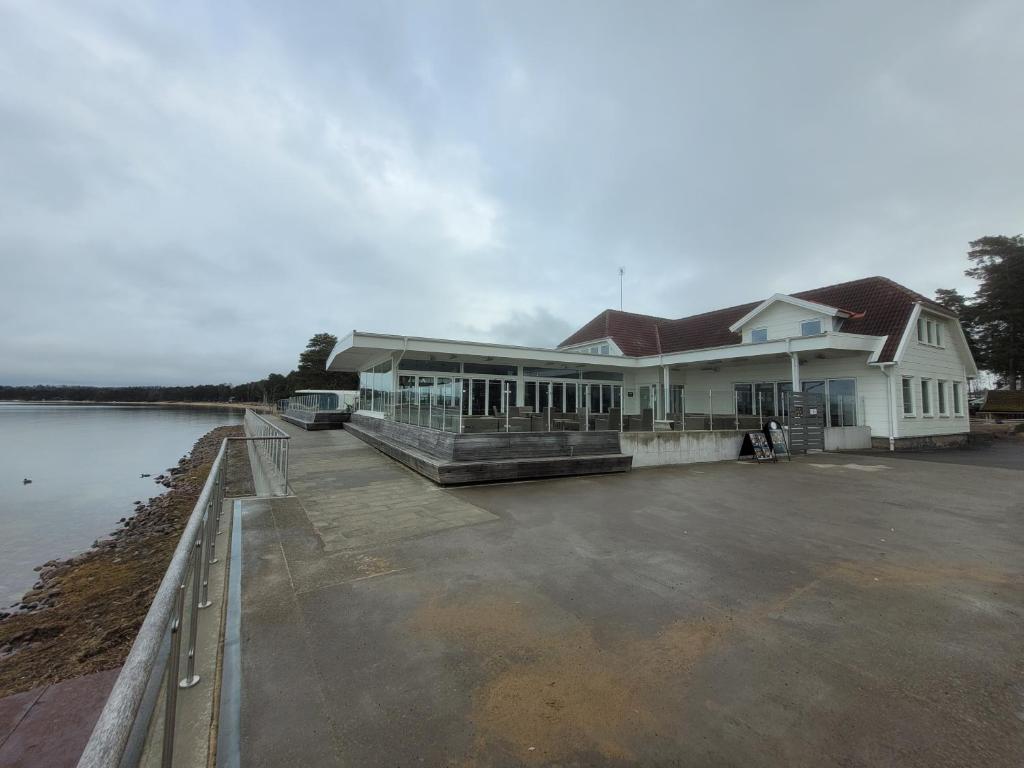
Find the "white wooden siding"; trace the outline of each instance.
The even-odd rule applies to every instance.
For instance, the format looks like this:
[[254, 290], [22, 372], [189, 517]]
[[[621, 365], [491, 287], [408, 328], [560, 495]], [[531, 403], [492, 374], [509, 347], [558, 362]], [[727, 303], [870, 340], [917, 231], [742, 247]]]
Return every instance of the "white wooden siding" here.
[[[965, 363], [954, 340], [956, 329], [951, 327], [951, 321], [937, 316], [921, 313], [941, 326], [942, 347], [918, 342], [916, 326], [912, 329], [896, 371], [896, 376], [913, 378], [914, 416], [903, 416], [902, 386], [897, 388], [897, 437], [911, 437], [960, 433], [969, 431], [969, 419], [966, 400], [967, 382]], [[921, 402], [921, 379], [928, 379], [931, 393], [932, 416], [922, 415]], [[946, 382], [948, 415], [939, 415], [938, 381]], [[955, 415], [952, 388], [953, 381], [960, 382], [962, 416]]]
[[828, 315], [811, 311], [779, 300], [764, 310], [741, 328], [743, 343], [751, 343], [751, 331], [756, 328], [767, 328], [767, 341], [801, 336], [801, 322], [807, 320], [820, 320], [822, 332], [834, 330], [832, 317]]

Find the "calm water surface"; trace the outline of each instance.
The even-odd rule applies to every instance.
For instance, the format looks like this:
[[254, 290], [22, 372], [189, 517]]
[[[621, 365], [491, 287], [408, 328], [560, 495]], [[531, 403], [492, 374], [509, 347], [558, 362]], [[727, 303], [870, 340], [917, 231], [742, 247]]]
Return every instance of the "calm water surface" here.
[[[132, 514], [134, 500], [144, 501], [167, 490], [139, 474], [157, 475], [176, 464], [200, 436], [217, 426], [242, 422], [241, 411], [139, 406], [89, 406], [0, 403], [0, 610], [18, 600], [37, 579], [33, 567], [53, 558], [64, 558], [88, 549], [94, 540], [116, 529], [118, 519]], [[23, 478], [32, 478], [32, 484], [23, 484]]]

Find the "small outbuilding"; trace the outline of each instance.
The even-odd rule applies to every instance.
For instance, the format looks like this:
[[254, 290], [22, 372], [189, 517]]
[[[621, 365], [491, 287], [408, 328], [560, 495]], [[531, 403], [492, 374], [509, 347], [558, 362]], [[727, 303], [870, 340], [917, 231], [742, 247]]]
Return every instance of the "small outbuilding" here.
[[992, 420], [1019, 420], [1024, 419], [1024, 391], [1014, 390], [990, 390], [986, 395], [984, 402], [978, 411], [979, 417]]

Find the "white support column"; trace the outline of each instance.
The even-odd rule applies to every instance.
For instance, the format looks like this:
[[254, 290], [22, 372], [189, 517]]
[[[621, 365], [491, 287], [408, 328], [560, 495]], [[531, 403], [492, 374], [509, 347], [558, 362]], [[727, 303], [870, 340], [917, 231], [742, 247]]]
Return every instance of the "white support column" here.
[[801, 387], [798, 352], [790, 352], [791, 361], [792, 391], [796, 393], [801, 391]]
[[671, 407], [670, 398], [670, 371], [668, 365], [662, 365], [663, 377], [663, 405], [664, 409], [662, 415], [662, 419], [667, 419]]

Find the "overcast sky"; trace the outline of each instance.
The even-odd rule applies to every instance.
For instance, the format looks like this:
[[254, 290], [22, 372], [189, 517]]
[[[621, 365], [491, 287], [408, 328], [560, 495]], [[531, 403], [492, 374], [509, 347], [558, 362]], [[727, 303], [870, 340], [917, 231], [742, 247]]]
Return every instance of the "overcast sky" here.
[[360, 330], [552, 345], [603, 309], [619, 306], [617, 267], [625, 266], [625, 309], [672, 317], [881, 273], [929, 295], [940, 286], [973, 290], [962, 274], [969, 240], [1024, 231], [1024, 8], [1020, 0], [889, 2], [456, 2], [113, 2], [0, 0], [0, 383], [238, 383], [291, 369], [312, 333]]

